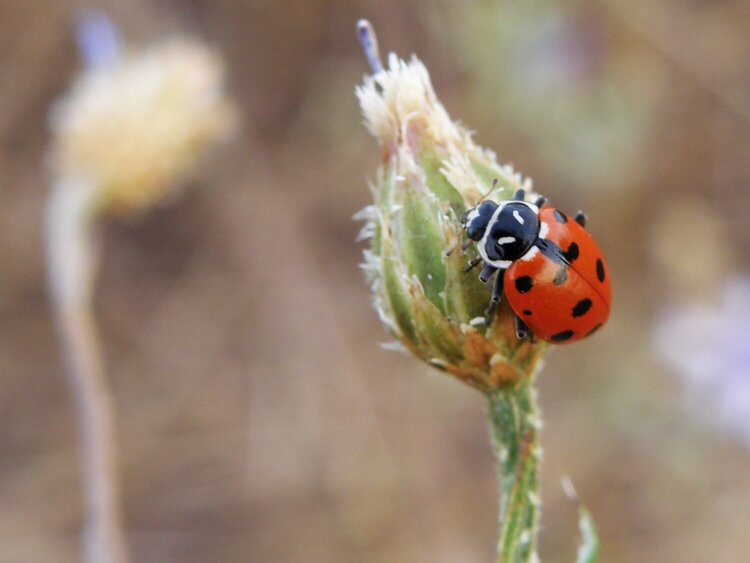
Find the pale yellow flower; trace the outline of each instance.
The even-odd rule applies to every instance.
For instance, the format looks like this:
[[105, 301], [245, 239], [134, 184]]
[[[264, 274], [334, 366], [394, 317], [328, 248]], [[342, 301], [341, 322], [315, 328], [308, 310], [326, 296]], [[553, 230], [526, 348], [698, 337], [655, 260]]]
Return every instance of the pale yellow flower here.
[[54, 137], [51, 157], [55, 175], [71, 186], [88, 186], [93, 191], [91, 204], [97, 211], [126, 213], [143, 209], [162, 199], [193, 169], [203, 153], [232, 129], [236, 114], [224, 93], [224, 64], [216, 53], [199, 43], [185, 38], [175, 38], [124, 57], [114, 65], [94, 68], [84, 73], [74, 84], [69, 94], [54, 107], [50, 121]]

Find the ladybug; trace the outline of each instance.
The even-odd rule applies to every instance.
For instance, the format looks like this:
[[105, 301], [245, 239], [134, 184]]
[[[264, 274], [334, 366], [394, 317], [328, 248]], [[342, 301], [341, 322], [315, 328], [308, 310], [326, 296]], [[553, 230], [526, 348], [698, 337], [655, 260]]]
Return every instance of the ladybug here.
[[495, 275], [491, 301], [486, 312], [486, 323], [490, 323], [504, 291], [516, 319], [516, 332], [519, 339], [527, 337], [557, 344], [573, 342], [585, 338], [602, 326], [609, 316], [612, 294], [609, 272], [600, 249], [585, 229], [586, 217], [581, 211], [571, 219], [561, 211], [546, 205], [546, 198], [540, 197], [533, 203], [525, 201], [525, 190], [519, 189], [512, 200], [499, 202], [485, 201], [463, 214], [461, 225], [470, 240], [464, 246], [464, 250], [474, 241], [479, 256], [470, 262], [465, 273], [483, 264], [479, 279], [486, 284]]

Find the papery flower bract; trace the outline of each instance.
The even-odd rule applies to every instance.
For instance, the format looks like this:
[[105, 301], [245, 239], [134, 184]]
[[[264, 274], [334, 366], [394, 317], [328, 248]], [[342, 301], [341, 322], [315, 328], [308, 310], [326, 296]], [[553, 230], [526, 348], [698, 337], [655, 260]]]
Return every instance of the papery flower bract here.
[[113, 64], [94, 66], [79, 78], [66, 98], [58, 102], [51, 115], [51, 126], [53, 131], [52, 164], [56, 177], [77, 179], [69, 184], [95, 186], [93, 206], [107, 212], [126, 213], [143, 209], [162, 199], [192, 168], [205, 150], [228, 133], [234, 121], [235, 111], [224, 96], [224, 65], [216, 53], [197, 42], [182, 38], [175, 38], [139, 52], [127, 55]]
[[476, 145], [468, 131], [452, 120], [434, 92], [427, 68], [415, 57], [406, 62], [391, 54], [387, 69], [366, 77], [356, 91], [368, 130], [375, 136], [381, 149], [381, 163], [373, 187], [375, 203], [359, 215], [368, 221], [362, 234], [371, 240], [371, 248], [365, 252], [364, 268], [373, 287], [376, 307], [383, 323], [408, 349], [427, 362], [486, 392], [534, 373], [546, 345], [517, 340], [512, 314], [504, 305], [490, 327], [484, 326], [484, 313], [490, 299], [490, 290], [479, 282], [476, 275], [463, 273], [468, 257], [457, 251], [447, 258], [444, 253], [455, 245], [461, 235], [460, 218], [465, 210], [475, 205], [490, 189], [494, 178], [499, 181], [490, 198], [508, 200], [519, 187], [531, 191], [531, 180], [523, 178], [508, 165], [498, 165], [493, 153]]

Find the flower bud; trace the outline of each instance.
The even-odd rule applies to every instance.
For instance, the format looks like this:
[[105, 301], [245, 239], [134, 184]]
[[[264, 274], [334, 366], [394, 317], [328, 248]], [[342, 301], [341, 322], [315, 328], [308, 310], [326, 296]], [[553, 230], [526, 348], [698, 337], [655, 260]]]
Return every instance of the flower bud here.
[[522, 178], [510, 165], [499, 165], [493, 153], [476, 145], [469, 132], [452, 120], [436, 96], [426, 67], [414, 56], [408, 63], [391, 54], [386, 69], [376, 69], [356, 90], [366, 125], [378, 142], [381, 162], [372, 187], [375, 202], [359, 215], [368, 222], [361, 234], [371, 242], [363, 267], [371, 283], [379, 316], [391, 333], [410, 351], [432, 365], [486, 393], [534, 373], [547, 345], [517, 339], [512, 311], [503, 303], [489, 326], [485, 326], [485, 311], [491, 300], [491, 289], [479, 281], [476, 272], [464, 273], [468, 261], [476, 255], [472, 245], [466, 254], [458, 250], [446, 257], [446, 252], [464, 240], [460, 222], [462, 214], [486, 196], [496, 201], [511, 198], [517, 188], [531, 189], [531, 180]]

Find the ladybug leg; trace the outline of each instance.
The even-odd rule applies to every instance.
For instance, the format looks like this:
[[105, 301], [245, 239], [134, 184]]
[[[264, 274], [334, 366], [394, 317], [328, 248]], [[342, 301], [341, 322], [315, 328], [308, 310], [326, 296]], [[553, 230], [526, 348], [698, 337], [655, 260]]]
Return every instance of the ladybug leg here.
[[547, 198], [543, 196], [541, 196], [537, 198], [535, 202], [535, 205], [539, 208], [543, 207], [546, 203], [547, 202]]
[[524, 201], [525, 199], [526, 193], [524, 189], [518, 189], [515, 193], [515, 194], [513, 199], [517, 201]]
[[533, 334], [526, 324], [516, 314], [515, 319], [516, 334], [518, 339], [522, 339], [528, 337], [533, 342], [536, 340]]
[[482, 262], [482, 258], [481, 257], [477, 257], [469, 262], [468, 266], [463, 270], [464, 274], [468, 273], [472, 270]]
[[498, 270], [493, 286], [491, 302], [485, 312], [486, 325], [490, 325], [497, 307], [501, 300], [504, 287], [504, 278], [505, 270]]
[[485, 263], [481, 273], [480, 272], [479, 278], [482, 283], [487, 283], [495, 273], [498, 270], [495, 267]]
[[462, 244], [460, 236], [459, 239], [454, 247], [444, 253], [444, 255], [446, 258], [451, 256], [460, 245], [463, 252], [462, 253], [466, 251], [473, 242], [471, 239], [464, 240]]
[[581, 227], [585, 227], [585, 226], [587, 219], [586, 215], [583, 211], [579, 211], [574, 217], [575, 222], [579, 224]]

